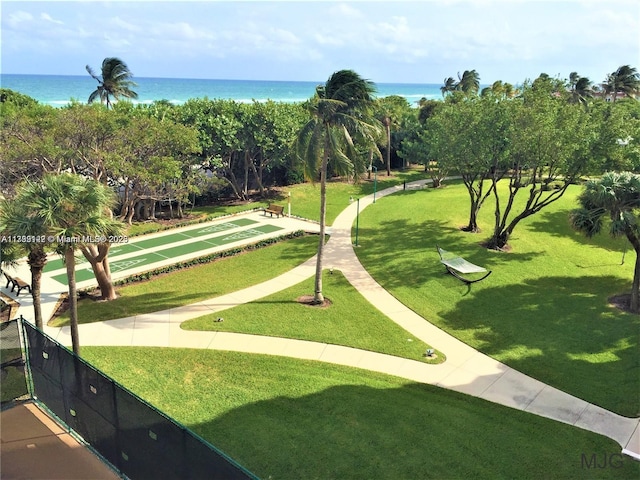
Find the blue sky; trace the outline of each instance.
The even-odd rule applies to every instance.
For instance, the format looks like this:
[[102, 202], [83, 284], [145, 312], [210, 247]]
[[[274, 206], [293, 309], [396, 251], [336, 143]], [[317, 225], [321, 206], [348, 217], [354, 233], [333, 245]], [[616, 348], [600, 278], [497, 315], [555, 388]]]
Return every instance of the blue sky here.
[[103, 58], [114, 55], [125, 60], [136, 77], [151, 77], [323, 81], [334, 71], [347, 67], [378, 83], [442, 83], [444, 78], [471, 68], [479, 72], [483, 85], [499, 79], [517, 84], [544, 73], [566, 79], [573, 70], [597, 83], [623, 63], [640, 68], [640, 3], [636, 0], [587, 0], [553, 1], [493, 0], [353, 1], [349, 2], [331, 1], [196, 1], [109, 1], [22, 1], [1, 0], [1, 73], [86, 75], [86, 63], [98, 71]]

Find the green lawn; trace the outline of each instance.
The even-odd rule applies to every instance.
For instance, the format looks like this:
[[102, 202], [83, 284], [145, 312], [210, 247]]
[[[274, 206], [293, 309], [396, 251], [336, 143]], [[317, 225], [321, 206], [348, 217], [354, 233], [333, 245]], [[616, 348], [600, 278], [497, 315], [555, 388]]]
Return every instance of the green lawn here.
[[[116, 288], [120, 298], [110, 302], [97, 302], [87, 299], [78, 301], [78, 316], [80, 324], [126, 317], [138, 314], [153, 312], [193, 303], [225, 294], [271, 279], [299, 265], [314, 255], [317, 249], [317, 236], [312, 235], [295, 238], [231, 257], [222, 258], [210, 263], [155, 277], [151, 280]], [[70, 319], [67, 313], [50, 321], [50, 326], [60, 326], [67, 325]]]
[[[451, 185], [444, 188], [405, 192], [383, 198], [360, 213], [358, 257], [380, 284], [405, 304], [433, 323], [470, 345], [526, 374], [593, 403], [627, 416], [638, 416], [640, 412], [640, 363], [639, 346], [640, 318], [608, 307], [607, 297], [630, 290], [635, 256], [631, 251], [621, 266], [624, 242], [611, 240], [607, 235], [589, 240], [570, 229], [567, 214], [575, 206], [580, 187], [571, 188], [562, 200], [522, 222], [515, 231], [510, 243], [512, 251], [508, 253], [488, 251], [479, 245], [489, 235], [493, 220], [491, 204], [484, 205], [479, 224], [486, 230], [479, 234], [464, 233], [458, 228], [466, 224], [468, 213], [467, 191], [461, 185]], [[492, 275], [468, 289], [462, 282], [445, 273], [435, 248], [437, 244], [493, 271]]]
[[[313, 307], [301, 304], [295, 299], [313, 293], [314, 277], [310, 278], [291, 288], [278, 292], [273, 295], [214, 314], [203, 316], [183, 323], [182, 328], [189, 330], [227, 331], [307, 340], [347, 346], [378, 352], [416, 360], [426, 361], [424, 354], [429, 346], [391, 321], [367, 301], [349, 283], [340, 272], [329, 273], [325, 271], [323, 278], [323, 294], [333, 303], [325, 308]], [[438, 352], [437, 358], [427, 363], [442, 363], [446, 357], [442, 352]], [[224, 318], [223, 322], [214, 322], [220, 315]]]
[[121, 383], [200, 435], [263, 479], [355, 479], [479, 478], [532, 479], [550, 478], [559, 479], [637, 479], [640, 474], [640, 463], [618, 456], [612, 457], [621, 464], [619, 468], [586, 468], [581, 459], [596, 454], [600, 463], [603, 455], [619, 455], [621, 449], [613, 440], [564, 424], [457, 393], [380, 374], [328, 364], [269, 356], [197, 350], [113, 347], [83, 347], [84, 357]]

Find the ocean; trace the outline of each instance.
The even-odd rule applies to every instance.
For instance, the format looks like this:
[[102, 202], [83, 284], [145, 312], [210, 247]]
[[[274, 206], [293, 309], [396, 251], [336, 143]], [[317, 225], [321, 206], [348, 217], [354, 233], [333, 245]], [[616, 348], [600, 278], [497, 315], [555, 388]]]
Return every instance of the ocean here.
[[[138, 93], [138, 98], [134, 103], [150, 103], [160, 100], [167, 100], [175, 104], [181, 104], [192, 98], [227, 99], [244, 102], [272, 100], [278, 102], [301, 102], [313, 96], [316, 86], [324, 82], [233, 80], [153, 78], [133, 77], [138, 86], [132, 89]], [[97, 86], [97, 82], [88, 75], [84, 76], [5, 74], [0, 74], [0, 87], [10, 89], [29, 96], [41, 103], [59, 107], [67, 105], [72, 99], [84, 103]], [[441, 99], [440, 84], [426, 84], [376, 83], [378, 97], [397, 95], [404, 97], [414, 106], [423, 98], [432, 99]]]

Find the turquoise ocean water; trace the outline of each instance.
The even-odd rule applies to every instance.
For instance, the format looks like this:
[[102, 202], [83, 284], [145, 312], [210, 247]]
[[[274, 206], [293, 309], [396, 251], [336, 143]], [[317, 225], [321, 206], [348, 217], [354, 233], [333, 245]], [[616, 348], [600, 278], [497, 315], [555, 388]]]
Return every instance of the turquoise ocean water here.
[[[240, 102], [263, 101], [270, 100], [282, 102], [301, 102], [313, 96], [316, 86], [322, 82], [230, 80], [150, 78], [136, 77], [134, 79], [138, 86], [134, 88], [139, 97], [135, 102], [142, 103], [151, 103], [158, 100], [167, 100], [176, 104], [181, 104], [191, 98], [230, 99]], [[84, 103], [98, 83], [88, 75], [82, 76], [0, 74], [0, 87], [10, 89], [32, 97], [41, 103], [56, 106], [63, 106], [73, 99]], [[440, 85], [432, 84], [394, 84], [376, 83], [378, 97], [393, 95], [404, 96], [414, 107], [421, 98], [441, 99]]]

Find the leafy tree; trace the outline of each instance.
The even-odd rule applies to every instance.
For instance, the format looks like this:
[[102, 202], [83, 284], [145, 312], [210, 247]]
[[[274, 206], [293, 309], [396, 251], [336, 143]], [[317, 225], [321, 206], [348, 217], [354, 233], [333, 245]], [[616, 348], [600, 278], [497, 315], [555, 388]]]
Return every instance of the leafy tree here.
[[125, 62], [118, 58], [114, 57], [108, 57], [103, 60], [101, 68], [101, 74], [99, 77], [88, 64], [85, 69], [98, 83], [97, 89], [91, 93], [88, 99], [88, 103], [92, 103], [99, 98], [102, 103], [106, 103], [108, 109], [111, 105], [111, 96], [117, 100], [121, 97], [136, 99], [139, 95], [130, 88], [138, 85], [131, 80], [132, 74]]
[[593, 127], [591, 133], [593, 140], [590, 154], [593, 159], [593, 168], [588, 172], [593, 175], [599, 175], [603, 172], [610, 171], [627, 171], [640, 172], [640, 103], [635, 101], [627, 102], [613, 102], [597, 101], [590, 104], [589, 113]]
[[635, 313], [640, 313], [640, 219], [638, 215], [640, 211], [640, 175], [630, 172], [607, 172], [600, 179], [588, 181], [584, 190], [578, 198], [580, 208], [573, 211], [571, 215], [571, 220], [573, 227], [591, 237], [601, 232], [605, 224], [604, 219], [609, 218], [609, 233], [614, 237], [626, 237], [634, 248], [636, 256], [630, 301], [630, 310]]
[[[538, 212], [550, 204], [562, 197], [569, 185], [576, 182], [582, 174], [589, 170], [591, 165], [590, 152], [593, 140], [592, 130], [588, 113], [578, 106], [569, 104], [552, 94], [556, 82], [548, 81], [539, 81], [524, 92], [523, 98], [513, 116], [512, 127], [508, 136], [509, 146], [508, 193], [506, 201], [500, 198], [500, 192], [495, 181], [493, 191], [495, 198], [495, 222], [493, 234], [486, 245], [490, 248], [501, 249], [506, 246], [511, 235], [520, 221]], [[523, 190], [527, 192], [524, 206], [518, 211], [514, 211], [516, 195]]]
[[406, 115], [410, 105], [404, 97], [395, 95], [391, 96], [385, 97], [376, 100], [375, 106], [377, 118], [380, 120], [384, 128], [386, 140], [385, 153], [385, 160], [387, 176], [391, 176], [392, 129], [397, 130], [403, 117]]
[[490, 109], [495, 105], [502, 105], [486, 97], [478, 99], [468, 99], [458, 103], [445, 103], [426, 123], [426, 131], [423, 137], [429, 146], [430, 159], [437, 160], [437, 169], [446, 172], [453, 172], [461, 177], [467, 189], [470, 200], [469, 221], [463, 231], [476, 232], [480, 230], [477, 220], [480, 209], [491, 193], [491, 185], [487, 186], [486, 180], [491, 178], [492, 172], [501, 172], [499, 168], [492, 168], [503, 154], [504, 144], [503, 119], [492, 118], [493, 113], [497, 115], [497, 109]]
[[[420, 118], [423, 112], [422, 108], [416, 116], [406, 116], [403, 121], [402, 126], [403, 137], [398, 154], [405, 161], [411, 163], [424, 165], [426, 171], [432, 179], [432, 186], [436, 188], [440, 187], [448, 172], [444, 162], [442, 163], [438, 162], [433, 155], [429, 138], [429, 133], [426, 128], [425, 123]], [[441, 106], [443, 102], [434, 102]], [[431, 115], [425, 118], [431, 118]]]
[[91, 179], [77, 175], [63, 173], [58, 175], [47, 174], [38, 182], [27, 182], [20, 191], [24, 198], [24, 206], [30, 216], [38, 219], [44, 232], [64, 241], [58, 243], [59, 250], [64, 256], [68, 279], [71, 332], [73, 351], [79, 355], [79, 343], [77, 309], [77, 296], [75, 276], [75, 256], [76, 248], [84, 249], [87, 244], [83, 239], [90, 237], [95, 238], [119, 233], [120, 229], [119, 224], [113, 221], [109, 213], [115, 200], [113, 192], [103, 185]]
[[306, 177], [314, 181], [320, 176], [320, 229], [315, 278], [314, 304], [322, 304], [324, 300], [322, 289], [322, 266], [326, 224], [326, 181], [328, 165], [330, 161], [337, 172], [346, 173], [357, 164], [352, 160], [356, 154], [354, 147], [354, 138], [375, 137], [378, 128], [375, 121], [370, 115], [370, 110], [375, 87], [373, 83], [362, 78], [353, 70], [341, 70], [332, 74], [325, 84], [317, 87], [316, 94], [307, 104], [311, 118], [299, 131], [295, 146], [298, 158], [304, 165]]
[[57, 140], [54, 134], [57, 118], [60, 113], [57, 109], [35, 103], [18, 108], [4, 109], [0, 119], [0, 191], [6, 195], [12, 195], [16, 187], [23, 178], [38, 179], [47, 171], [61, 172], [65, 167], [65, 155], [56, 145]]
[[612, 101], [615, 102], [621, 93], [627, 97], [633, 98], [640, 93], [640, 73], [638, 73], [636, 68], [631, 67], [628, 65], [624, 65], [619, 67], [616, 71], [608, 75], [602, 86], [605, 93], [612, 96]]
[[[114, 171], [118, 172], [117, 184], [121, 187], [122, 192], [120, 218], [130, 224], [134, 218], [143, 219], [154, 217], [155, 203], [162, 200], [179, 199], [184, 202], [188, 199], [190, 175], [196, 171], [194, 163], [197, 159], [195, 155], [199, 152], [196, 130], [170, 121], [160, 121], [154, 118], [134, 116], [118, 136], [118, 143], [115, 147]], [[180, 187], [181, 181], [185, 181], [185, 190]]]

